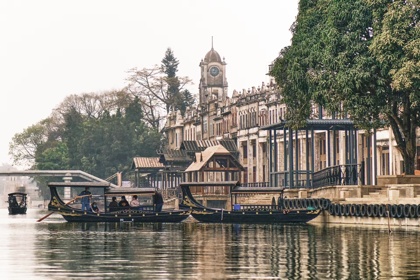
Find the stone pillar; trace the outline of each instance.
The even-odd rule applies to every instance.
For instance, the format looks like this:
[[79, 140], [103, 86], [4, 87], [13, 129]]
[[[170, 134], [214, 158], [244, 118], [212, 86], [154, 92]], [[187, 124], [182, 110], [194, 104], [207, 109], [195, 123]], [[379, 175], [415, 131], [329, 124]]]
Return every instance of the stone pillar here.
[[344, 188], [340, 190], [339, 193], [339, 198], [341, 199], [345, 199], [349, 197], [350, 197], [350, 191], [346, 188]]
[[308, 191], [306, 190], [300, 190], [298, 193], [298, 198], [308, 198]]
[[394, 200], [398, 200], [400, 195], [400, 190], [398, 188], [394, 187], [390, 187], [388, 190], [388, 199], [392, 201]]
[[[66, 200], [70, 200], [71, 198], [71, 188], [69, 187], [64, 187], [64, 195], [63, 199]], [[63, 177], [63, 181], [67, 183], [71, 182], [72, 180], [72, 179], [71, 175], [67, 173], [65, 177]]]

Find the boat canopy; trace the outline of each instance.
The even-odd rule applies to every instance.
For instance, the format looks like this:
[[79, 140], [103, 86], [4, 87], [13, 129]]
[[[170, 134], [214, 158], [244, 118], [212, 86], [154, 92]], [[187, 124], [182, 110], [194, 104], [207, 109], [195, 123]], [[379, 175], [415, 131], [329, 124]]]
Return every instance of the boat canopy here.
[[8, 196], [27, 196], [27, 194], [22, 192], [12, 192], [14, 193], [9, 193]]
[[156, 189], [152, 188], [132, 188], [123, 187], [119, 188], [114, 188], [110, 190], [105, 193], [105, 196], [121, 196], [144, 195], [152, 195], [156, 193]]
[[49, 184], [48, 182], [48, 187], [71, 187], [76, 188], [76, 187], [80, 188], [84, 187], [95, 188], [101, 188], [105, 189], [107, 188], [111, 188], [111, 184], [110, 183], [100, 182], [50, 182]]
[[232, 190], [231, 194], [252, 193], [258, 193], [262, 194], [262, 193], [266, 194], [277, 193], [281, 193], [285, 190], [284, 189], [283, 187], [237, 187], [233, 189]]
[[156, 188], [138, 188], [120, 187], [116, 188], [111, 187], [109, 183], [99, 182], [52, 182], [47, 185], [51, 188], [63, 187], [80, 188], [88, 187], [91, 189], [103, 189], [104, 191], [103, 196], [118, 196], [147, 195], [152, 195], [156, 193]]
[[180, 183], [181, 188], [182, 187], [210, 187], [225, 186], [232, 187], [231, 192], [232, 194], [249, 193], [282, 193], [284, 189], [283, 187], [251, 187], [245, 186], [247, 187], [241, 186], [241, 185], [239, 181], [224, 181], [222, 182], [186, 182]]
[[227, 186], [236, 187], [241, 185], [239, 181], [221, 181], [219, 182], [215, 181], [213, 182], [184, 182], [180, 183], [180, 186], [183, 187], [210, 187], [223, 186]]

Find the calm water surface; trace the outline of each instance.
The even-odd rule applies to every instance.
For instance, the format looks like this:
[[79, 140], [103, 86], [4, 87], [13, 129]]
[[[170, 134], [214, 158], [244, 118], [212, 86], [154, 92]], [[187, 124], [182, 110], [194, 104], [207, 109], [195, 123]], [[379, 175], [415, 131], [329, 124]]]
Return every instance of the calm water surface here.
[[1, 279], [75, 279], [79, 278], [102, 279], [420, 279], [420, 229], [406, 228], [396, 229], [389, 236], [387, 228], [373, 227], [305, 225], [226, 225], [186, 222], [179, 224], [143, 224], [121, 223], [112, 224], [68, 223], [56, 214], [39, 223], [35, 221], [49, 212], [42, 210], [29, 209], [26, 215], [8, 215], [7, 209], [0, 209], [0, 263]]

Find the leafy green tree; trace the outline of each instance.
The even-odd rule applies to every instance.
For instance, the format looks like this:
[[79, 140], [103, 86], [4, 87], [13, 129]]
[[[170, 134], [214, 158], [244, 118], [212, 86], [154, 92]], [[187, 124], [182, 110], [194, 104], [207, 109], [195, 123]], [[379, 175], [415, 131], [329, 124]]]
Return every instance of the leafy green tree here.
[[[68, 98], [55, 110], [51, 117], [42, 121], [15, 135], [10, 147], [10, 151], [16, 162], [26, 162], [33, 169], [63, 170], [72, 169], [82, 170], [101, 178], [106, 178], [116, 173], [130, 170], [133, 157], [138, 156], [154, 156], [160, 144], [160, 133], [146, 124], [143, 118], [143, 110], [139, 98], [128, 94], [124, 96], [118, 93], [118, 95], [110, 94], [99, 95], [93, 94], [85, 94], [78, 96], [72, 96]], [[41, 177], [36, 180], [46, 185], [47, 180]]]
[[169, 112], [171, 106], [173, 110], [180, 110], [183, 115], [187, 106], [191, 106], [195, 101], [193, 97], [190, 92], [186, 89], [182, 91], [180, 89], [181, 84], [179, 79], [176, 75], [178, 68], [179, 62], [176, 57], [175, 57], [171, 48], [168, 48], [162, 61], [162, 67], [163, 71], [166, 75], [166, 81], [168, 85], [168, 101], [166, 104], [166, 111]]
[[419, 45], [419, 29], [418, 25], [419, 11], [418, 0], [409, 1], [363, 0], [348, 1], [342, 0], [322, 0], [318, 1], [300, 0], [299, 11], [296, 22], [292, 28], [293, 37], [291, 46], [282, 50], [273, 67], [271, 73], [283, 90], [283, 101], [288, 107], [288, 121], [295, 127], [301, 127], [310, 116], [312, 103], [316, 103], [325, 107], [330, 114], [350, 116], [360, 128], [369, 129], [390, 125], [397, 141], [397, 146], [403, 157], [406, 174], [413, 174], [415, 162], [415, 130], [419, 125], [418, 79]]
[[41, 152], [36, 158], [35, 163], [36, 169], [43, 170], [65, 170], [70, 169], [68, 149], [65, 143], [57, 141], [55, 146], [46, 149]]
[[134, 100], [124, 108], [118, 108], [114, 114], [107, 111], [102, 112], [99, 118], [80, 116], [73, 109], [69, 114], [73, 117], [65, 116], [67, 130], [63, 135], [72, 135], [77, 130], [77, 142], [70, 137], [64, 139], [74, 144], [73, 152], [69, 155], [70, 161], [80, 167], [80, 169], [99, 177], [106, 178], [118, 172], [127, 171], [131, 168], [132, 157], [147, 155], [155, 152], [159, 146], [160, 136], [156, 135], [146, 142], [152, 130], [142, 121], [142, 109], [139, 102], [139, 98], [134, 98]]
[[13, 157], [14, 163], [18, 165], [31, 166], [36, 158], [37, 154], [44, 150], [45, 148], [48, 137], [48, 130], [45, 124], [50, 120], [46, 119], [36, 124], [30, 126], [22, 132], [15, 134], [9, 146], [9, 154]]
[[[176, 75], [178, 68], [179, 62], [175, 57], [172, 50], [169, 47], [166, 51], [164, 58], [162, 60], [162, 67], [163, 71], [166, 75], [166, 80], [168, 84], [168, 93], [169, 99], [173, 99], [179, 92], [180, 83], [178, 78]], [[171, 104], [167, 104], [167, 106], [169, 105]], [[169, 108], [166, 109], [169, 110]]]
[[382, 74], [386, 79], [386, 89], [382, 90], [381, 96], [386, 102], [382, 111], [392, 129], [398, 148], [404, 158], [404, 167], [406, 174], [414, 174], [416, 162], [416, 130], [420, 125], [420, 10], [420, 0], [400, 0], [393, 1], [367, 0], [373, 12], [373, 28], [374, 34], [372, 42], [368, 48], [378, 63]]
[[82, 136], [83, 138], [83, 131], [84, 117], [78, 112], [74, 106], [71, 106], [69, 111], [65, 113], [63, 117], [64, 119], [64, 127], [62, 139], [66, 145], [68, 150], [69, 158], [69, 165], [74, 169], [81, 169], [81, 152], [79, 148], [79, 143]]

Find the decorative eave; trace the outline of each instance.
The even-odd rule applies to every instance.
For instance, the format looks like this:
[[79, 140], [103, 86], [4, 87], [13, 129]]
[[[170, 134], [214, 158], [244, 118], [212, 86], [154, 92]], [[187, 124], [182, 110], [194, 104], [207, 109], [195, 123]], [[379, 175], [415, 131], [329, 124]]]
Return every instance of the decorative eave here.
[[[306, 126], [299, 128], [301, 130], [309, 129], [320, 130], [347, 129], [357, 129], [355, 126], [353, 121], [349, 119], [310, 119], [306, 121]], [[281, 129], [288, 128], [289, 126], [287, 121], [283, 121], [270, 125], [260, 127], [261, 130], [268, 130]]]

